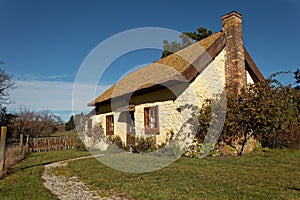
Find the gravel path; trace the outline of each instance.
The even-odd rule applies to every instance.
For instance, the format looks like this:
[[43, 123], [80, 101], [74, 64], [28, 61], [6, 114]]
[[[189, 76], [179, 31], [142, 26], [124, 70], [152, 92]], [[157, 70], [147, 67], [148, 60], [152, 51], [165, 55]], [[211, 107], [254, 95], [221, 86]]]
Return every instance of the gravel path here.
[[[66, 167], [70, 161], [89, 158], [95, 156], [88, 156], [52, 163], [45, 166], [45, 170], [42, 176], [44, 180], [44, 186], [48, 189], [60, 199], [65, 200], [91, 200], [89, 199], [96, 200], [124, 200], [128, 198], [115, 196], [105, 197], [101, 197], [100, 194], [102, 194], [101, 191], [91, 190], [89, 186], [80, 181], [79, 177], [74, 176], [70, 177], [65, 176], [61, 175], [57, 175], [57, 173], [53, 173], [53, 169], [62, 167]], [[100, 156], [102, 155], [97, 155]]]

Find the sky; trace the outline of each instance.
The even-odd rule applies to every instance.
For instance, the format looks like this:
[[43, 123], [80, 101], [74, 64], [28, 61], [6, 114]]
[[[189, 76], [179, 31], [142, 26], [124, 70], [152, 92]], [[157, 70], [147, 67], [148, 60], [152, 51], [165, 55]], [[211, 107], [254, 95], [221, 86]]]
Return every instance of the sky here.
[[[162, 1], [156, 0], [146, 1], [129, 0], [125, 1], [75, 0], [0, 0], [0, 58], [4, 63], [0, 67], [12, 74], [17, 86], [11, 93], [13, 103], [8, 106], [12, 112], [23, 106], [36, 110], [50, 110], [61, 115], [66, 121], [72, 111], [74, 83], [79, 84], [83, 91], [80, 95], [80, 106], [72, 112], [83, 110], [87, 112], [93, 108], [85, 106], [90, 101], [110, 86], [131, 69], [160, 59], [161, 49], [151, 49], [147, 48], [134, 51], [121, 55], [107, 66], [103, 72], [95, 73], [95, 77], [100, 75], [97, 89], [94, 82], [78, 82], [78, 73], [91, 53], [95, 48], [116, 35], [128, 30], [145, 27], [157, 27], [170, 29], [180, 32], [193, 31], [201, 26], [216, 32], [222, 29], [221, 16], [234, 10], [243, 15], [243, 36], [245, 46], [262, 73], [266, 77], [277, 71], [295, 71], [300, 65], [299, 58], [300, 34], [300, 0], [255, 0], [247, 1], [229, 0], [193, 1], [189, 0], [181, 1]], [[117, 52], [121, 48], [116, 44], [107, 49], [107, 52]], [[285, 82], [292, 82], [291, 76], [281, 78]], [[106, 54], [98, 56], [100, 66]], [[141, 36], [147, 40], [150, 36], [146, 34]], [[91, 90], [95, 91], [93, 95], [89, 94]]]

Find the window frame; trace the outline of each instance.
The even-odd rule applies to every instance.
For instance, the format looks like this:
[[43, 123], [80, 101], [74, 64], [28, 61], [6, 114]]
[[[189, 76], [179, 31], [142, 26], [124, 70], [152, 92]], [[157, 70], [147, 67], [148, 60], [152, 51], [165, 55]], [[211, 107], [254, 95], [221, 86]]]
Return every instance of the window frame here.
[[[148, 107], [145, 107], [144, 110], [144, 122], [145, 134], [159, 134], [159, 111], [158, 106], [152, 106]], [[151, 119], [156, 119], [156, 121], [151, 122]], [[154, 124], [154, 127], [150, 127], [150, 124]], [[156, 123], [156, 127], [155, 125]], [[151, 112], [152, 111], [154, 112]]]
[[112, 115], [107, 115], [106, 118], [106, 135], [114, 135], [114, 116]]
[[93, 121], [90, 117], [90, 119], [88, 119], [87, 124], [87, 128], [88, 130], [92, 130], [93, 128]]
[[131, 135], [135, 135], [135, 117], [134, 115], [135, 111], [129, 111], [128, 115], [127, 124], [127, 128], [126, 132], [127, 131], [126, 133]]

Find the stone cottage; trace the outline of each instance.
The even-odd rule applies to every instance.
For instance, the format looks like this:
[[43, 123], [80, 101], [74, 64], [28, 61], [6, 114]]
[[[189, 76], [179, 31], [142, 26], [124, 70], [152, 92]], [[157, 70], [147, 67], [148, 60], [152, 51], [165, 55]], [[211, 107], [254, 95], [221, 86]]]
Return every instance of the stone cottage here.
[[145, 137], [151, 137], [155, 140], [157, 144], [163, 143], [168, 138], [170, 133], [177, 133], [181, 128], [186, 118], [190, 113], [181, 108], [189, 105], [198, 107], [202, 106], [205, 99], [212, 98], [217, 94], [224, 92], [226, 87], [234, 92], [239, 93], [240, 89], [250, 83], [255, 83], [264, 79], [259, 70], [244, 46], [242, 31], [242, 15], [236, 12], [232, 12], [222, 16], [222, 31], [218, 32], [175, 53], [128, 74], [123, 78], [87, 105], [94, 107], [94, 114], [89, 116], [86, 125], [86, 129], [92, 129], [96, 124], [101, 126], [105, 135], [119, 136], [125, 145], [129, 145], [135, 142], [132, 138]]

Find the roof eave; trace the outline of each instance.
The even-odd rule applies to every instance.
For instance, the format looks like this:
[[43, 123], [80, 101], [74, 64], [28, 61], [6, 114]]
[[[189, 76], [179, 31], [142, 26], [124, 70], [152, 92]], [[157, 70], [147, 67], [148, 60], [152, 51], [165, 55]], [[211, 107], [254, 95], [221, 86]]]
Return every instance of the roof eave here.
[[247, 70], [249, 73], [251, 77], [254, 81], [255, 82], [259, 82], [263, 80], [264, 80], [264, 76], [263, 76], [255, 63], [248, 52], [244, 46], [244, 51], [245, 61], [246, 61], [248, 65]]

